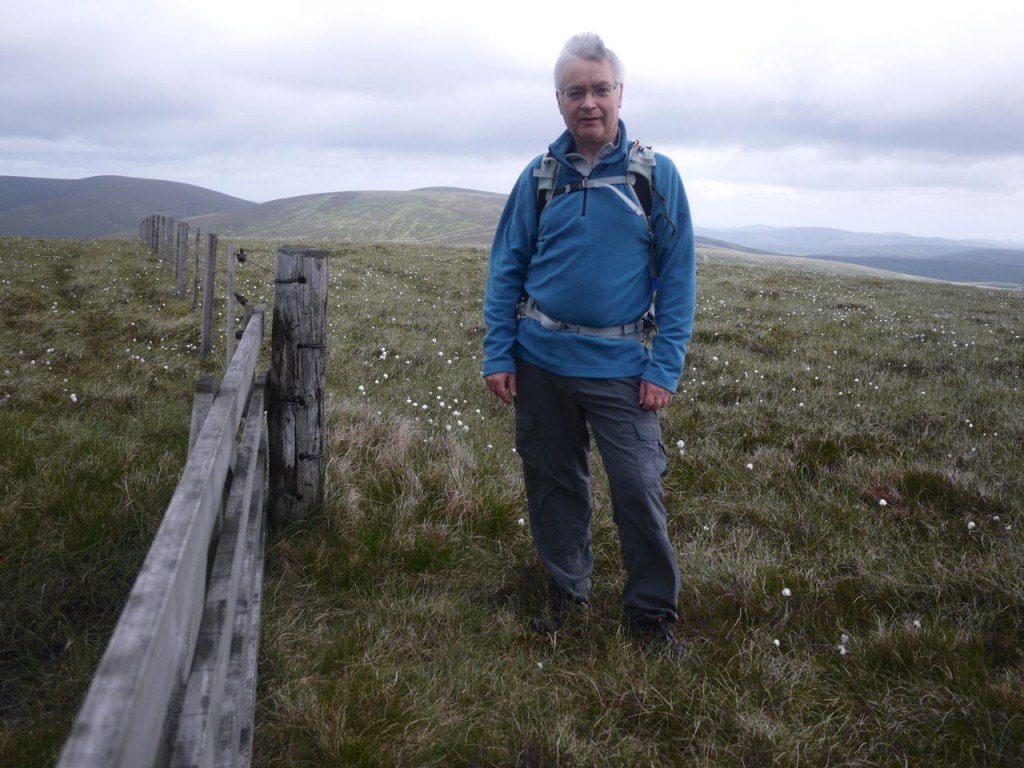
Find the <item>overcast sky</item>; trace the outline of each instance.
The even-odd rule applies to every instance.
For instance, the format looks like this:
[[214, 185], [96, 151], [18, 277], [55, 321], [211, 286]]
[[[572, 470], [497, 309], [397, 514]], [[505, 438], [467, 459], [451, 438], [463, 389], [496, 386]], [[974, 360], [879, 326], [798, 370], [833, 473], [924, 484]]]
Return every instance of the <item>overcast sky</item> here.
[[697, 226], [810, 225], [865, 231], [1024, 241], [1024, 2], [1020, 0], [858, 0], [708, 0], [687, 4], [513, 0], [497, 3], [438, 0], [69, 0], [34, 3], [0, 0], [0, 175], [73, 179], [108, 174], [181, 181], [255, 201], [332, 191], [454, 186], [507, 193], [522, 167], [565, 129], [555, 105], [551, 67], [563, 43], [573, 32], [597, 31], [626, 65], [623, 117], [631, 135], [672, 157], [683, 174]]

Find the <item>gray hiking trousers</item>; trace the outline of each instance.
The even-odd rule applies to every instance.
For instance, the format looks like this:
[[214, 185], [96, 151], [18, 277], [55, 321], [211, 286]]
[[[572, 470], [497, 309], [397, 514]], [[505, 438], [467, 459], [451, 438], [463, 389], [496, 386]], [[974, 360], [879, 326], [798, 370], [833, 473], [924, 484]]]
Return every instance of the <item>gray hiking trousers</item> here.
[[516, 447], [523, 463], [532, 535], [542, 563], [553, 583], [578, 599], [587, 599], [591, 588], [593, 561], [591, 525], [592, 513], [589, 424], [609, 478], [614, 520], [618, 530], [622, 555], [627, 577], [621, 600], [628, 620], [635, 623], [660, 617], [676, 621], [680, 580], [678, 564], [669, 539], [661, 485], [667, 462], [657, 415], [638, 406], [640, 378], [596, 379], [563, 377], [517, 360]]

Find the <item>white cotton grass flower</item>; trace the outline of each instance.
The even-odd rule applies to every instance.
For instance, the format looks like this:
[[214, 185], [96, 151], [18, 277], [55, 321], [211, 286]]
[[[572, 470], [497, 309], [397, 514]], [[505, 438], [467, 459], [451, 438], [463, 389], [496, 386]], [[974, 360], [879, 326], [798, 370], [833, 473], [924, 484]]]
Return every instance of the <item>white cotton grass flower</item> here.
[[778, 649], [781, 645], [781, 641], [777, 638], [776, 637], [773, 641], [773, 645]]
[[76, 394], [75, 393], [71, 393], [70, 398], [73, 404], [78, 402], [78, 398]]
[[787, 598], [791, 596], [792, 592], [790, 588], [786, 587], [784, 587], [781, 592], [782, 596]]
[[889, 504], [888, 503], [886, 499], [882, 498], [881, 500], [880, 498], [878, 503], [880, 507], [885, 507]]
[[753, 470], [754, 466], [754, 464], [752, 463], [747, 463], [746, 465], [746, 469], [749, 470]]
[[521, 528], [525, 526], [525, 519], [521, 517], [517, 520], [517, 525]]
[[970, 531], [974, 531], [977, 527], [975, 522], [973, 521], [968, 521], [967, 526], [967, 530]]
[[836, 649], [840, 655], [845, 656], [848, 651], [848, 646], [850, 641], [850, 637], [845, 633], [841, 633], [840, 640], [836, 647]]

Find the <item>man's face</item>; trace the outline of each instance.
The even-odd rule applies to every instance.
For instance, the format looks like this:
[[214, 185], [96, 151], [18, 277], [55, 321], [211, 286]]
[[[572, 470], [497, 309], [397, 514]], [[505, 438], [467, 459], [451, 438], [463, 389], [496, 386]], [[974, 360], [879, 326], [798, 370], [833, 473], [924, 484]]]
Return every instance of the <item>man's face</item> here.
[[[574, 58], [566, 66], [560, 90], [556, 94], [559, 110], [581, 153], [592, 156], [606, 144], [616, 140], [618, 131], [618, 115], [622, 100], [623, 86], [615, 82], [611, 66], [608, 62]], [[603, 91], [607, 94], [597, 95]]]

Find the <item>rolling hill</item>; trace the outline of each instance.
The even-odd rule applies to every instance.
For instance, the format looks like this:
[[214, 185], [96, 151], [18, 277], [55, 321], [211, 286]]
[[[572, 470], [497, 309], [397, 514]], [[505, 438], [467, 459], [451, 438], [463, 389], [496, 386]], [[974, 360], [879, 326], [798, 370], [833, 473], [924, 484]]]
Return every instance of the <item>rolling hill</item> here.
[[392, 240], [423, 243], [434, 242], [452, 245], [489, 245], [507, 195], [463, 189], [436, 187], [405, 191], [354, 191], [302, 196], [272, 201], [235, 212], [213, 214], [189, 218], [189, 223], [203, 230], [236, 237], [271, 237], [289, 239], [342, 239], [358, 241]]
[[[113, 176], [69, 180], [0, 176], [0, 236], [85, 239], [134, 236], [139, 222], [154, 212], [185, 220], [202, 231], [234, 237], [303, 240], [396, 241], [489, 247], [507, 195], [448, 187], [434, 187], [403, 191], [348, 191], [292, 197], [258, 204], [188, 184]], [[792, 261], [802, 263], [840, 262], [851, 268], [940, 280], [1019, 288], [1024, 285], [1024, 244], [853, 232], [829, 228], [752, 226], [730, 229], [697, 228], [697, 241], [705, 252], [742, 254], [761, 260]]]
[[52, 239], [94, 239], [137, 232], [139, 222], [152, 212], [182, 218], [210, 212], [233, 212], [252, 207], [254, 203], [200, 187], [183, 183], [116, 176], [96, 176], [77, 180], [0, 176], [0, 235]]

